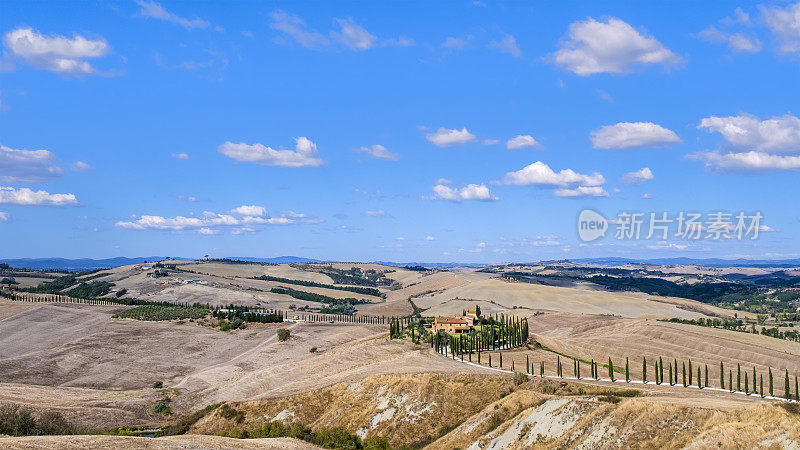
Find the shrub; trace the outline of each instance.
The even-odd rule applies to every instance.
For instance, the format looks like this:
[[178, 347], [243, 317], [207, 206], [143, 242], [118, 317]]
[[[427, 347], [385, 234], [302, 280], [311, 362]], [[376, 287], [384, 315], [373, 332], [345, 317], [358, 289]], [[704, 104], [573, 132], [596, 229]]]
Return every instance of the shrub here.
[[163, 382], [161, 381], [157, 381], [153, 383], [152, 388], [155, 389], [159, 389], [163, 387]]
[[362, 446], [360, 438], [356, 435], [351, 433], [342, 427], [335, 427], [333, 428], [324, 428], [318, 431], [316, 434], [315, 444], [328, 448], [341, 449], [358, 449]]
[[31, 411], [26, 408], [21, 408], [17, 405], [13, 404], [0, 405], [0, 435], [22, 436], [31, 435], [56, 435], [75, 434], [79, 432], [77, 428], [62, 417], [60, 413], [54, 412], [46, 412], [41, 414], [38, 418], [33, 415]]
[[311, 348], [310, 348], [309, 352], [312, 353], [316, 353], [317, 351], [317, 347], [313, 347]]
[[391, 446], [389, 445], [388, 440], [384, 437], [375, 435], [370, 437], [363, 440], [363, 450], [390, 450]]
[[170, 400], [167, 396], [158, 401], [156, 405], [154, 407], [154, 412], [157, 413], [165, 415], [169, 415], [171, 412], [170, 408], [168, 406], [168, 402], [169, 404]]
[[527, 382], [528, 381], [528, 377], [525, 373], [519, 372], [514, 372], [513, 382], [515, 386], [519, 386]]
[[231, 330], [231, 323], [226, 320], [223, 320], [219, 322], [219, 326], [221, 331], [227, 331]]
[[282, 342], [287, 341], [290, 337], [291, 335], [290, 330], [286, 329], [279, 329], [277, 332], [278, 340]]
[[116, 297], [119, 298], [127, 294], [128, 290], [125, 288], [122, 289], [116, 292]]
[[232, 329], [235, 329], [244, 328], [244, 322], [241, 318], [237, 316], [232, 319], [230, 324]]

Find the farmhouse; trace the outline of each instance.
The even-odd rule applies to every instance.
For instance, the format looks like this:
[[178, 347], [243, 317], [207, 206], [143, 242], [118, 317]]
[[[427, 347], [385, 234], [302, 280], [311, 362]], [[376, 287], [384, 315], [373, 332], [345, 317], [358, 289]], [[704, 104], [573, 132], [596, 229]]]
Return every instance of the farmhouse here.
[[474, 323], [473, 317], [463, 316], [457, 317], [436, 317], [432, 327], [433, 332], [443, 331], [450, 334], [461, 333], [468, 333], [471, 329]]

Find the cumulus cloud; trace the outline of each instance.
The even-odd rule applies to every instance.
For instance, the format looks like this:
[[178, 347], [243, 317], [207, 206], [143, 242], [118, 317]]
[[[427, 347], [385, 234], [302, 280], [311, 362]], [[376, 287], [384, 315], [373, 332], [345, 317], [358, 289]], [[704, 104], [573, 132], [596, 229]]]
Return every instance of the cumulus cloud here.
[[426, 139], [437, 146], [442, 147], [473, 142], [476, 140], [476, 136], [472, 134], [465, 128], [461, 130], [455, 129], [448, 129], [440, 127], [437, 131], [426, 135]]
[[9, 184], [38, 183], [45, 182], [62, 176], [64, 172], [54, 154], [47, 150], [30, 150], [14, 149], [4, 146], [0, 146], [0, 182]]
[[216, 234], [223, 228], [230, 228], [233, 234], [240, 234], [244, 232], [256, 232], [260, 226], [318, 223], [314, 220], [293, 218], [283, 214], [279, 217], [269, 217], [263, 207], [254, 206], [243, 206], [233, 210], [230, 214], [223, 214], [206, 211], [199, 215], [179, 216], [171, 218], [152, 215], [132, 216], [131, 220], [117, 222], [116, 226], [121, 228], [144, 231], [174, 231], [195, 230], [203, 234]]
[[570, 189], [558, 189], [554, 191], [554, 195], [558, 197], [572, 198], [587, 197], [607, 197], [608, 193], [600, 186], [577, 186], [576, 188]]
[[532, 136], [528, 135], [517, 135], [517, 136], [507, 141], [506, 145], [508, 149], [516, 149], [530, 147], [537, 147], [540, 145]]
[[627, 149], [647, 147], [663, 146], [680, 142], [680, 138], [672, 131], [653, 123], [647, 122], [639, 122], [633, 123], [625, 122], [621, 122], [614, 125], [605, 126], [591, 133], [591, 139], [594, 148], [607, 149]]
[[176, 159], [187, 160], [189, 159], [189, 155], [186, 153], [173, 153], [171, 156]]
[[0, 186], [0, 204], [10, 204], [30, 206], [37, 206], [41, 205], [52, 206], [66, 206], [77, 205], [78, 201], [74, 194], [51, 194], [45, 190], [34, 191], [28, 188], [22, 188], [16, 189], [12, 187], [8, 187]]
[[259, 217], [263, 216], [267, 216], [267, 209], [261, 206], [251, 205], [244, 205], [234, 209], [230, 211], [232, 214], [244, 216], [255, 216]]
[[492, 195], [488, 187], [483, 184], [469, 184], [460, 188], [455, 188], [442, 184], [438, 184], [433, 187], [435, 199], [457, 202], [468, 200], [491, 201], [497, 200], [497, 197]]
[[687, 156], [691, 159], [701, 160], [705, 162], [705, 167], [716, 172], [771, 172], [785, 170], [800, 170], [800, 156], [775, 155], [764, 152], [752, 151], [747, 152], [733, 153], [707, 152], [701, 152], [689, 155]]
[[168, 11], [159, 4], [153, 1], [147, 1], [139, 0], [137, 2], [141, 8], [140, 13], [144, 16], [153, 18], [164, 21], [170, 22], [181, 26], [187, 29], [199, 28], [203, 29], [208, 27], [210, 25], [208, 21], [199, 18], [189, 19], [181, 17]]
[[5, 34], [3, 40], [5, 47], [14, 55], [21, 58], [33, 67], [70, 75], [87, 75], [96, 73], [95, 69], [86, 59], [102, 57], [110, 51], [110, 47], [104, 39], [91, 40], [77, 34], [70, 38], [56, 35], [50, 36], [45, 36], [29, 28], [18, 28]]
[[305, 137], [300, 137], [296, 139], [296, 148], [294, 151], [290, 150], [275, 150], [259, 143], [253, 144], [226, 142], [218, 147], [219, 152], [239, 162], [250, 162], [268, 166], [299, 167], [304, 167], [308, 166], [315, 167], [322, 164], [316, 144]]
[[800, 153], [800, 119], [789, 114], [779, 117], [763, 120], [751, 115], [745, 114], [739, 116], [719, 117], [713, 116], [702, 119], [697, 128], [719, 133], [727, 144], [734, 148], [748, 150], [771, 153]]
[[357, 151], [369, 154], [373, 158], [395, 161], [399, 160], [399, 155], [391, 152], [382, 145], [374, 145], [370, 147], [360, 147]]
[[621, 181], [628, 184], [640, 185], [654, 178], [651, 169], [646, 167], [636, 171], [627, 173], [621, 177]]
[[548, 165], [540, 161], [537, 161], [516, 172], [508, 172], [503, 180], [504, 184], [523, 186], [535, 185], [549, 187], [566, 187], [570, 185], [579, 184], [585, 186], [599, 186], [605, 184], [605, 179], [602, 174], [596, 173], [589, 175], [581, 174], [569, 169], [562, 170], [558, 172], [553, 171]]
[[800, 2], [788, 5], [784, 8], [778, 6], [770, 7], [760, 6], [765, 23], [775, 37], [779, 44], [779, 52], [791, 54], [800, 55]]
[[522, 53], [513, 35], [506, 34], [504, 38], [498, 41], [493, 41], [488, 44], [488, 48], [503, 53], [509, 54], [517, 58], [521, 57]]
[[216, 230], [204, 227], [198, 230], [198, 233], [204, 235], [215, 235], [220, 233], [220, 230]]
[[762, 47], [761, 43], [757, 38], [747, 36], [742, 33], [732, 33], [721, 31], [712, 25], [699, 33], [700, 37], [712, 43], [722, 43], [727, 44], [730, 49], [735, 52], [752, 53], [756, 53], [760, 51]]
[[432, 236], [426, 236], [425, 240], [428, 241], [433, 241], [436, 239]]
[[0, 223], [6, 223], [10, 221], [11, 219], [11, 215], [5, 212], [0, 212]]
[[578, 75], [585, 76], [602, 73], [625, 74], [639, 66], [656, 64], [673, 65], [679, 62], [680, 58], [654, 38], [642, 34], [626, 22], [615, 18], [609, 18], [605, 21], [597, 21], [590, 17], [586, 21], [572, 23], [569, 28], [568, 38], [562, 41], [559, 49], [550, 58], [557, 65]]
[[341, 30], [332, 33], [335, 39], [347, 47], [351, 49], [359, 51], [363, 50], [367, 50], [375, 46], [377, 38], [351, 19], [336, 19]]

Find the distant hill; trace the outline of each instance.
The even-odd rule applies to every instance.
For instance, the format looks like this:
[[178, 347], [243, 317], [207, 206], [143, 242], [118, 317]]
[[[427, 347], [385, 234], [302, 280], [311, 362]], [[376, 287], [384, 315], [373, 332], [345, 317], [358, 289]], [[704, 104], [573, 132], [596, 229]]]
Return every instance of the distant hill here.
[[800, 266], [800, 259], [769, 260], [755, 259], [731, 259], [731, 260], [715, 258], [701, 259], [696, 259], [683, 257], [669, 258], [645, 259], [635, 259], [612, 257], [605, 258], [595, 258], [573, 259], [572, 262], [611, 265], [638, 264], [669, 265], [696, 265], [710, 267], [750, 267], [771, 268], [794, 267]]
[[[56, 270], [81, 271], [110, 268], [142, 263], [146, 261], [164, 260], [165, 256], [150, 256], [148, 257], [119, 257], [103, 259], [97, 259], [85, 258], [77, 259], [55, 258], [31, 258], [9, 259], [0, 259], [0, 263], [6, 263], [13, 267], [40, 270]], [[271, 258], [237, 257], [230, 257], [230, 259], [236, 259], [244, 261], [278, 263], [294, 263], [321, 262], [317, 260], [293, 256], [280, 256]], [[177, 260], [192, 260], [197, 258], [181, 257], [171, 257]]]

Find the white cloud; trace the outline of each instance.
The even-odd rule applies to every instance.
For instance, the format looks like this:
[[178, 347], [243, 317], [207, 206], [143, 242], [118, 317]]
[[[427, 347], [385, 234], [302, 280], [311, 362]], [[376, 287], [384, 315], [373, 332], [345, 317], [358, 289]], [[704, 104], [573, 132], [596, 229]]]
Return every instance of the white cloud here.
[[476, 139], [475, 135], [468, 132], [465, 127], [461, 130], [455, 129], [448, 129], [441, 127], [435, 132], [427, 134], [426, 139], [435, 145], [441, 147], [449, 146], [459, 144], [463, 144], [475, 141]]
[[132, 216], [132, 220], [126, 221], [117, 221], [116, 226], [124, 229], [173, 231], [194, 230], [204, 234], [210, 234], [200, 230], [204, 228], [217, 232], [223, 227], [233, 228], [232, 234], [238, 234], [245, 232], [256, 232], [258, 226], [271, 225], [280, 225], [318, 223], [314, 220], [296, 219], [289, 217], [268, 217], [265, 210], [263, 215], [249, 215], [239, 213], [256, 214], [262, 212], [263, 208], [255, 206], [245, 206], [234, 209], [240, 217], [228, 214], [222, 214], [206, 211], [197, 216], [177, 216], [173, 218], [152, 215]]
[[495, 50], [502, 53], [506, 53], [518, 58], [523, 56], [514, 36], [507, 34], [502, 40], [498, 41], [493, 41], [488, 44], [488, 48]]
[[191, 202], [196, 202], [200, 201], [200, 199], [194, 196], [188, 196], [181, 195], [177, 196], [178, 201], [179, 200]]
[[630, 72], [635, 66], [658, 64], [670, 65], [678, 63], [680, 58], [654, 38], [643, 35], [627, 23], [619, 19], [609, 18], [603, 23], [590, 18], [585, 21], [572, 23], [569, 28], [569, 38], [562, 41], [559, 49], [551, 57], [554, 63], [565, 69], [582, 76], [586, 76], [599, 73], [608, 73], [621, 74]]
[[87, 172], [93, 170], [93, 167], [87, 163], [86, 163], [82, 161], [76, 161], [76, 162], [72, 164], [72, 170], [79, 172]]
[[537, 161], [516, 172], [508, 172], [504, 178], [503, 183], [513, 185], [525, 186], [532, 185], [555, 187], [566, 187], [572, 184], [579, 184], [585, 186], [599, 186], [605, 183], [605, 179], [602, 174], [596, 173], [589, 175], [581, 174], [569, 169], [562, 170], [556, 174], [548, 165], [540, 161]]
[[173, 153], [171, 156], [176, 159], [187, 160], [189, 159], [189, 155], [186, 153]]
[[750, 151], [751, 152], [731, 153], [709, 152], [701, 152], [689, 155], [689, 159], [695, 159], [705, 161], [705, 167], [716, 172], [770, 172], [784, 170], [800, 170], [800, 156], [775, 155], [764, 152]]
[[233, 214], [244, 216], [256, 216], [260, 217], [263, 216], [267, 216], [267, 209], [261, 206], [251, 205], [244, 205], [229, 211]]
[[719, 133], [730, 146], [740, 149], [771, 153], [800, 153], [800, 119], [789, 114], [779, 117], [774, 117], [763, 121], [752, 115], [743, 114], [738, 116], [720, 117], [712, 116], [707, 118], [703, 118], [697, 128]]
[[374, 145], [370, 147], [366, 147], [362, 146], [356, 151], [366, 153], [375, 158], [388, 160], [395, 161], [399, 160], [399, 155], [391, 152], [382, 145]]
[[436, 184], [442, 184], [449, 185], [453, 183], [451, 180], [445, 178], [441, 178], [436, 181]]
[[6, 223], [10, 221], [11, 219], [11, 215], [5, 212], [0, 212], [0, 223]]
[[286, 33], [302, 46], [307, 48], [318, 49], [328, 46], [330, 42], [328, 38], [315, 30], [308, 30], [303, 20], [297, 16], [281, 11], [275, 11], [270, 16], [272, 20], [270, 24], [270, 28]]
[[481, 140], [481, 142], [482, 145], [495, 145], [499, 143], [500, 141], [497, 139], [485, 139]]
[[364, 215], [368, 217], [379, 218], [388, 217], [388, 214], [383, 210], [370, 211], [368, 210], [369, 211], [364, 211]]
[[654, 177], [650, 168], [645, 167], [637, 171], [627, 173], [621, 177], [621, 181], [627, 184], [641, 185], [645, 182], [653, 179]]
[[517, 136], [507, 141], [506, 145], [508, 149], [516, 149], [530, 147], [537, 147], [540, 145], [532, 136], [528, 135], [517, 135]]
[[453, 188], [442, 184], [438, 184], [433, 187], [434, 197], [436, 199], [458, 202], [468, 200], [491, 201], [497, 200], [497, 197], [493, 196], [487, 186], [483, 184], [469, 184], [460, 188]]
[[198, 233], [204, 235], [215, 235], [220, 233], [220, 230], [216, 230], [204, 227], [198, 230]]
[[259, 143], [251, 144], [226, 142], [218, 147], [219, 152], [239, 162], [251, 162], [269, 166], [300, 167], [310, 166], [315, 167], [322, 164], [316, 145], [311, 141], [303, 136], [296, 139], [296, 150], [275, 150]]
[[0, 186], [0, 204], [11, 204], [31, 206], [36, 205], [63, 206], [77, 205], [78, 203], [74, 194], [51, 194], [43, 190], [35, 191], [28, 188], [24, 188], [16, 189], [12, 187], [6, 187]]
[[554, 191], [554, 195], [558, 197], [574, 198], [585, 197], [607, 197], [608, 193], [600, 186], [578, 186], [572, 189], [567, 188], [563, 189], [558, 189]]
[[188, 19], [178, 16], [173, 13], [169, 12], [159, 4], [153, 1], [148, 1], [138, 0], [137, 2], [141, 8], [140, 13], [144, 16], [153, 18], [177, 24], [187, 29], [199, 28], [203, 29], [208, 27], [210, 24], [205, 20], [198, 18]]
[[641, 197], [643, 198], [641, 199], [650, 199], [654, 198], [653, 194], [649, 193], [643, 193]]
[[59, 177], [63, 175], [63, 170], [54, 154], [46, 150], [23, 150], [0, 146], [0, 182], [12, 184], [31, 183], [39, 183], [51, 180]]
[[336, 21], [340, 28], [339, 32], [331, 32], [335, 39], [351, 49], [360, 51], [369, 49], [375, 46], [377, 38], [352, 20], [353, 19], [337, 19]]
[[41, 34], [30, 28], [18, 28], [7, 33], [3, 38], [4, 45], [11, 53], [21, 58], [31, 65], [35, 67], [64, 74], [85, 75], [96, 73], [96, 70], [85, 59], [96, 58], [106, 55], [111, 49], [104, 39], [90, 40], [76, 34], [71, 38], [56, 35], [48, 37]]
[[800, 2], [787, 5], [784, 9], [778, 6], [772, 7], [760, 6], [765, 23], [778, 41], [779, 45], [779, 51], [782, 53], [788, 53], [800, 55]]
[[626, 149], [648, 147], [662, 146], [680, 142], [680, 138], [672, 131], [653, 123], [647, 122], [621, 122], [614, 125], [605, 126], [591, 133], [591, 139], [594, 148], [609, 149]]
[[436, 239], [432, 236], [426, 236], [425, 240], [428, 241], [433, 241]]
[[749, 37], [741, 33], [730, 33], [719, 30], [713, 25], [698, 33], [700, 37], [712, 43], [724, 43], [728, 45], [730, 49], [735, 52], [756, 53], [760, 51], [762, 47], [761, 41], [754, 37]]
[[469, 41], [473, 39], [471, 35], [466, 38], [447, 37], [443, 42], [441, 46], [448, 49], [455, 50], [459, 51], [465, 49]]

